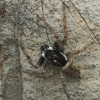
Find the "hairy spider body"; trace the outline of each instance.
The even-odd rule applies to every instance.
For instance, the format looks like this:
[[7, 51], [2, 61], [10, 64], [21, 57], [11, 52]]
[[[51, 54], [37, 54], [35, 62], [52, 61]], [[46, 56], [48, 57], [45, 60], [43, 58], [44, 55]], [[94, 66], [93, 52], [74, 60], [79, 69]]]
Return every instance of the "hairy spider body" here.
[[37, 65], [40, 66], [44, 63], [45, 59], [47, 59], [45, 65], [44, 66], [44, 70], [49, 63], [53, 65], [54, 66], [61, 67], [65, 66], [67, 62], [67, 58], [66, 55], [64, 55], [60, 48], [59, 44], [56, 42], [54, 42], [54, 46], [53, 47], [51, 46], [46, 45], [46, 43], [43, 47], [43, 44], [40, 49], [41, 49], [41, 56], [39, 60]]

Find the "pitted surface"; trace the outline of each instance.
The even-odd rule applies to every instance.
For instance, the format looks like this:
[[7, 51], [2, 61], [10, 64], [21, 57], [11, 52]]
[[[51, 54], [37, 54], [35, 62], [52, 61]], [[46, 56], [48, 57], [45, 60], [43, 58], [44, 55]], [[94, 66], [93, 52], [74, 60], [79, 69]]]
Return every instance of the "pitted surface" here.
[[[3, 88], [0, 88], [0, 94], [3, 94], [4, 99], [11, 100], [67, 100], [67, 98], [63, 91], [62, 87], [57, 68], [54, 67], [54, 76], [50, 78], [37, 78], [36, 76], [23, 73], [18, 70], [21, 66], [24, 70], [34, 70], [34, 69], [29, 63], [26, 57], [22, 51], [19, 45], [20, 36], [19, 34], [21, 30], [24, 30], [24, 33], [22, 37], [23, 39], [23, 45], [34, 63], [35, 63], [36, 65], [40, 55], [40, 46], [45, 43], [49, 45], [52, 45], [54, 41], [57, 41], [51, 33], [47, 26], [45, 26], [43, 22], [37, 18], [37, 14], [38, 15], [42, 17], [52, 26], [55, 31], [59, 36], [62, 39], [64, 35], [63, 32], [63, 17], [62, 4], [61, 0], [18, 0], [9, 1], [11, 0], [6, 0], [4, 8], [0, 7], [6, 10], [7, 11], [3, 14], [6, 16], [2, 17], [2, 13], [0, 13], [0, 54], [1, 58], [0, 59], [0, 86]], [[68, 1], [70, 0], [63, 0], [67, 6], [66, 8], [67, 18], [67, 22], [68, 40], [64, 48], [66, 54], [68, 51], [77, 50], [86, 45], [88, 42], [94, 40], [90, 37], [93, 36], [87, 27], [84, 21], [85, 20], [92, 31], [94, 32], [98, 39], [100, 39], [100, 32], [99, 34], [100, 28], [100, 1], [98, 0], [85, 0], [81, 1], [77, 0], [72, 0], [72, 1], [84, 19], [84, 20], [80, 17], [74, 6]], [[96, 43], [91, 46], [83, 52], [77, 55], [72, 55], [70, 59], [76, 64], [82, 66], [86, 67], [88, 69], [81, 69], [81, 77], [80, 79], [74, 78], [68, 76], [64, 76], [64, 78], [67, 88], [66, 87], [69, 97], [70, 95], [70, 100], [100, 100], [100, 74], [99, 76], [100, 70], [100, 48], [99, 44]], [[49, 73], [49, 67], [46, 74], [47, 76]], [[42, 67], [38, 70], [42, 72]], [[0, 6], [3, 4], [0, 0]], [[3, 98], [1, 97], [0, 96], [0, 100]]]

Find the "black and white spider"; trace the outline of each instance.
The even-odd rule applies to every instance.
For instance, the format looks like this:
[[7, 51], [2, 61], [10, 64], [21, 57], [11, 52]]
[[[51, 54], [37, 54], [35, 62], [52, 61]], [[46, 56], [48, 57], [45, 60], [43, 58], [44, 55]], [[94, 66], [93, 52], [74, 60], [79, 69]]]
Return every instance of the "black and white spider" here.
[[41, 49], [41, 56], [38, 62], [38, 66], [40, 66], [44, 63], [45, 59], [47, 59], [45, 64], [44, 67], [44, 71], [45, 69], [46, 68], [48, 64], [52, 64], [54, 66], [61, 67], [65, 66], [67, 62], [68, 62], [67, 57], [62, 51], [58, 43], [56, 42], [54, 42], [54, 46], [48, 46], [47, 44], [43, 45], [42, 45], [40, 49]]

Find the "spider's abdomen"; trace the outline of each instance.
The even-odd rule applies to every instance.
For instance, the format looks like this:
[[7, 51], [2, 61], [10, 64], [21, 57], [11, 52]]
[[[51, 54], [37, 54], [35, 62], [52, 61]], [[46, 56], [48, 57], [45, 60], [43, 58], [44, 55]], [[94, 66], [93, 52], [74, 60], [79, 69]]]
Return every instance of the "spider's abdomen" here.
[[61, 67], [65, 66], [67, 62], [67, 58], [63, 53], [59, 52], [58, 52], [47, 50], [46, 52], [47, 58], [52, 65], [56, 66]]
[[[54, 56], [56, 57], [53, 59], [53, 62], [55, 62], [56, 66], [58, 66], [58, 67], [62, 67], [66, 65], [67, 62], [67, 57], [62, 53], [61, 52], [55, 53], [55, 55]], [[56, 55], [56, 56], [55, 55]]]

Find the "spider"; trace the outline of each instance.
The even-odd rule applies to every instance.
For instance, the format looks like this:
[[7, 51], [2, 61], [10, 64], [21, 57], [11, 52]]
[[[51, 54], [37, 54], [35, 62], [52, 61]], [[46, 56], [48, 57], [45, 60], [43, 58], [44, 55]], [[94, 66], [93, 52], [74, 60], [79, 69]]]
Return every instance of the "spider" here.
[[46, 44], [41, 46], [41, 56], [38, 62], [38, 66], [41, 66], [44, 62], [46, 58], [47, 60], [44, 66], [44, 71], [47, 66], [48, 63], [49, 65], [49, 63], [53, 65], [54, 66], [60, 67], [65, 66], [67, 62], [67, 58], [66, 55], [63, 54], [59, 45], [58, 42], [54, 42], [54, 46], [53, 47], [49, 46]]
[[[44, 19], [38, 15], [37, 14], [37, 18], [43, 22], [49, 29], [56, 39], [56, 42], [54, 42], [53, 46], [50, 46], [46, 44], [41, 46], [40, 48], [41, 52], [41, 55], [37, 64], [36, 66], [32, 61], [31, 57], [29, 56], [22, 43], [22, 36], [24, 32], [25, 31], [21, 31], [20, 34], [20, 46], [23, 52], [27, 58], [30, 64], [36, 68], [40, 67], [40, 65], [41, 67], [43, 63], [44, 65], [44, 70], [40, 73], [36, 71], [34, 71], [26, 70], [26, 71], [21, 69], [22, 72], [27, 73], [32, 75], [35, 74], [38, 76], [36, 77], [45, 77], [44, 73], [46, 72], [46, 66], [47, 68], [49, 63], [50, 64], [53, 66], [57, 66], [60, 77], [62, 84], [62, 85], [64, 92], [68, 98], [69, 100], [69, 96], [67, 92], [66, 87], [64, 80], [63, 73], [64, 73], [70, 76], [79, 78], [80, 76], [80, 69], [85, 67], [75, 65], [71, 60], [70, 62], [70, 55], [78, 54], [78, 53], [82, 52], [88, 48], [88, 47], [92, 45], [98, 41], [94, 34], [92, 32], [92, 35], [96, 38], [92, 38], [95, 39], [89, 43], [87, 43], [84, 47], [79, 50], [73, 51], [67, 52], [69, 53], [64, 53], [64, 45], [66, 44], [67, 40], [67, 35], [68, 33], [66, 27], [66, 9], [67, 5], [62, 1], [63, 7], [63, 20], [64, 34], [64, 38], [62, 39], [61, 40], [54, 30], [49, 24], [49, 23], [46, 22], [45, 19]], [[49, 77], [53, 76], [53, 74], [49, 74], [51, 75]], [[72, 2], [71, 1], [71, 0], [70, 1], [72, 4], [74, 6]], [[86, 25], [88, 24], [85, 21]], [[75, 8], [76, 10], [76, 7]]]

